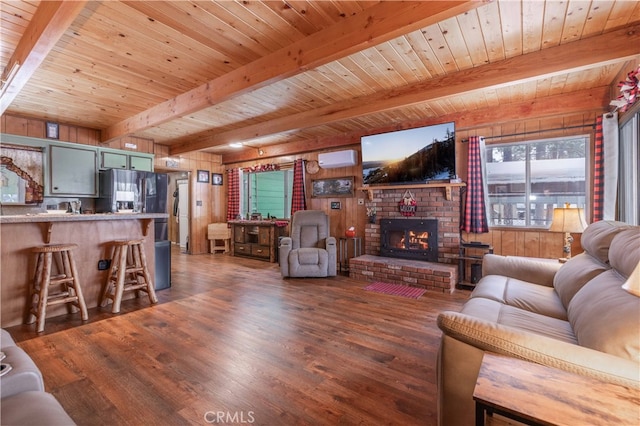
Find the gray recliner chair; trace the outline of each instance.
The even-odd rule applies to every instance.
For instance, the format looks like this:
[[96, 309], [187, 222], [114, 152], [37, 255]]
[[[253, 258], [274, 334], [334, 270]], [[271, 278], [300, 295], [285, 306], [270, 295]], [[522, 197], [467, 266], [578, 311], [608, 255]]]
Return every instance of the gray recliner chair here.
[[313, 210], [295, 211], [290, 227], [290, 237], [282, 238], [279, 247], [279, 260], [282, 277], [320, 277], [337, 276], [337, 253], [335, 237], [329, 236], [329, 217], [323, 211]]

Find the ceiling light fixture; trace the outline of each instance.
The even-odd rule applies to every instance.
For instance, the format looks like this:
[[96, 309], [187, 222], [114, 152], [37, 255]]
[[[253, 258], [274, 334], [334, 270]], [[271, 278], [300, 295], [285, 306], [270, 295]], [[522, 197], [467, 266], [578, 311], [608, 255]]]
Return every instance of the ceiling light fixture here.
[[243, 143], [241, 142], [238, 142], [234, 143], [230, 143], [229, 146], [233, 148], [241, 148], [243, 147]]

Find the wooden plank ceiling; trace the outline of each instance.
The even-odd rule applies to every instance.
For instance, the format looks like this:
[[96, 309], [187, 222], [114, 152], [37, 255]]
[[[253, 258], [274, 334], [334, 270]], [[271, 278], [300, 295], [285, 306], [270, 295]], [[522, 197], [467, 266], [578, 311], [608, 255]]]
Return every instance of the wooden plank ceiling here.
[[[358, 136], [409, 126], [455, 119], [459, 128], [474, 125], [477, 117], [497, 121], [533, 108], [551, 115], [606, 109], [610, 95], [607, 88], [623, 68], [640, 61], [640, 1], [446, 1], [440, 2], [306, 1], [88, 1], [66, 2], [0, 1], [0, 57], [4, 75], [0, 111], [100, 129], [104, 143], [131, 134], [170, 146], [171, 154], [200, 150], [221, 154], [226, 161], [254, 158], [259, 147], [269, 156], [292, 154], [357, 141]], [[231, 142], [245, 142], [245, 149], [234, 151], [229, 148]]]

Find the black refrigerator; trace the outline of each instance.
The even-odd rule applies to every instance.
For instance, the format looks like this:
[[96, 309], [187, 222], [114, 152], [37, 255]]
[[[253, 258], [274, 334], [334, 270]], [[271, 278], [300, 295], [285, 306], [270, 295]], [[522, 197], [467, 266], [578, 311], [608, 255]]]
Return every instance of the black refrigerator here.
[[[155, 290], [161, 290], [171, 287], [171, 243], [168, 238], [168, 218], [154, 219], [155, 225], [154, 233], [155, 237]], [[145, 192], [144, 211], [148, 213], [168, 213], [168, 175], [163, 173], [154, 173], [146, 172], [144, 191]]]
[[[167, 196], [168, 188], [168, 174], [116, 169], [100, 170], [99, 177], [99, 197], [96, 201], [96, 213], [114, 213], [124, 210], [130, 210], [143, 213], [167, 213], [168, 200]], [[155, 290], [161, 290], [171, 286], [171, 245], [168, 239], [168, 218], [156, 218], [154, 231], [155, 241]]]

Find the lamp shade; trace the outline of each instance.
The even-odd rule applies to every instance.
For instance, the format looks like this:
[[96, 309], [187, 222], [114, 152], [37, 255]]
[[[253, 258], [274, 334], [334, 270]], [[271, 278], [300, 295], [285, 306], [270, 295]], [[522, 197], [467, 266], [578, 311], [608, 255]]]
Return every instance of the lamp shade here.
[[582, 233], [587, 226], [584, 217], [583, 209], [579, 208], [574, 208], [564, 207], [562, 208], [556, 208], [555, 207], [551, 226], [549, 230], [551, 232], [578, 233]]
[[623, 284], [622, 288], [634, 295], [640, 297], [640, 263], [638, 263], [626, 282]]

